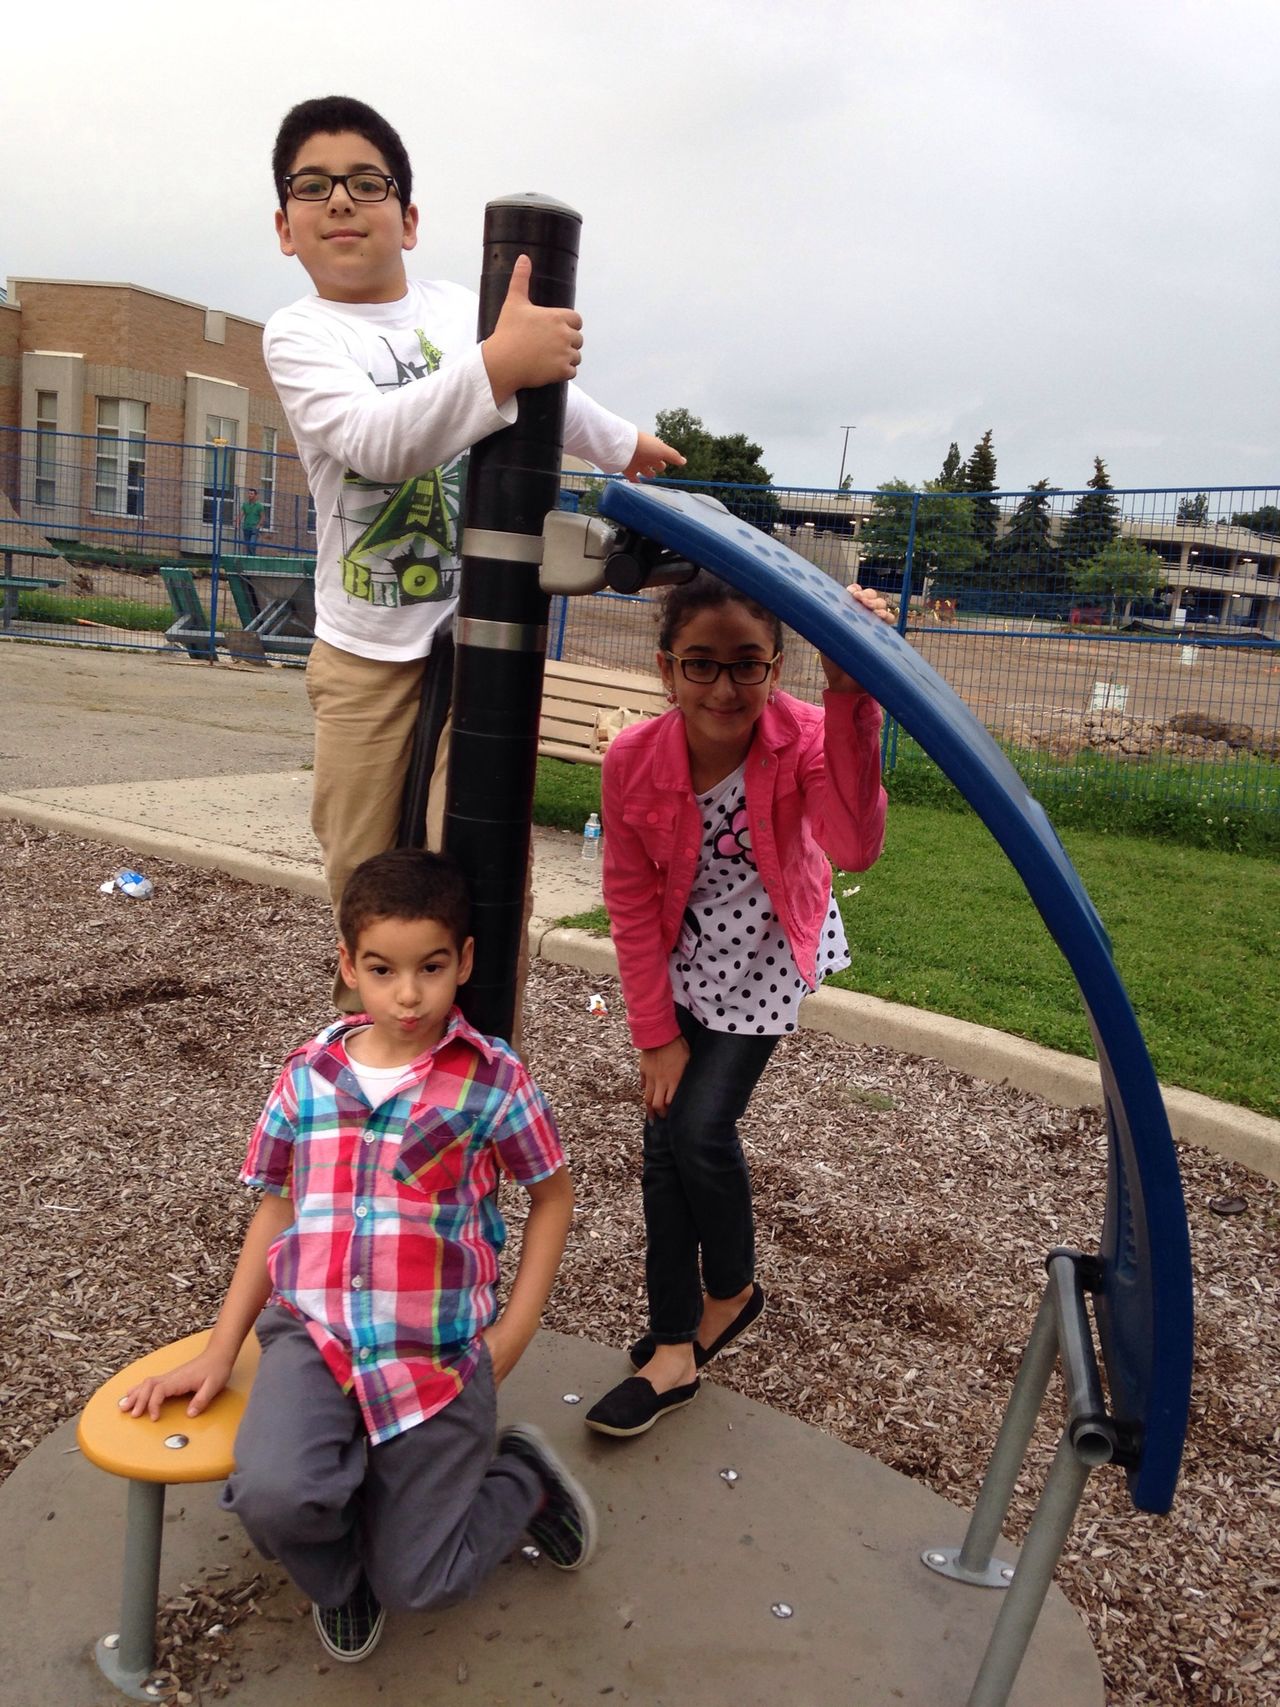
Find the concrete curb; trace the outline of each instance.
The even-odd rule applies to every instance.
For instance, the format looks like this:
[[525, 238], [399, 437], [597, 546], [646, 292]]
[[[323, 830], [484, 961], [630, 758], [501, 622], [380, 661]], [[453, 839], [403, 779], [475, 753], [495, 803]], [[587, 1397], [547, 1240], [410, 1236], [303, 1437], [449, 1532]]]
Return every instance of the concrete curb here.
[[31, 825], [129, 849], [131, 857], [161, 858], [200, 869], [219, 871], [248, 882], [283, 888], [297, 893], [325, 897], [328, 893], [323, 873], [319, 868], [167, 831], [162, 831], [129, 820], [115, 819], [95, 813], [83, 813], [18, 796], [0, 795], [0, 818], [16, 819]]
[[[839, 989], [822, 989], [803, 1001], [800, 1025], [852, 1043], [881, 1047], [936, 1060], [988, 1083], [1009, 1085], [1062, 1107], [1101, 1107], [1104, 1101], [1097, 1062], [1067, 1054], [976, 1024]], [[1280, 1121], [1178, 1087], [1160, 1087], [1174, 1138], [1210, 1151], [1280, 1183]], [[616, 975], [616, 956], [611, 941], [577, 929], [551, 928], [529, 947], [543, 958], [600, 975]]]
[[[933, 1059], [987, 1082], [1013, 1086], [1061, 1107], [1102, 1106], [1102, 1088], [1096, 1063], [969, 1022], [843, 990], [823, 989], [804, 1000], [800, 1025], [851, 1042]], [[0, 817], [128, 848], [132, 857], [149, 856], [322, 898], [328, 893], [320, 867], [272, 856], [16, 795], [0, 795]], [[1161, 1087], [1173, 1135], [1280, 1183], [1280, 1121], [1178, 1087]], [[535, 915], [529, 925], [529, 954], [602, 976], [616, 976], [616, 956], [611, 940], [561, 926]]]

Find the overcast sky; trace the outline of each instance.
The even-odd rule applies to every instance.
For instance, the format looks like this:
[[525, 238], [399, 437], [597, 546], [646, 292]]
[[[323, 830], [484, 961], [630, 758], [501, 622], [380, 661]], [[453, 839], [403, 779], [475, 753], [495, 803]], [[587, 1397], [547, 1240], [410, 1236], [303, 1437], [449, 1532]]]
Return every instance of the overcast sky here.
[[1117, 486], [1280, 483], [1277, 285], [1280, 280], [1280, 3], [1276, 0], [814, 0], [645, 6], [566, 0], [391, 0], [176, 4], [60, 0], [8, 16], [0, 137], [5, 168], [0, 274], [128, 281], [261, 320], [308, 288], [304, 274], [275, 247], [269, 155], [278, 120], [297, 99], [348, 92], [377, 105], [401, 131], [413, 161], [423, 234], [410, 269], [476, 284], [485, 200], [531, 188], [570, 202], [584, 215], [578, 303], [587, 323], [582, 382], [601, 401], [647, 426], [660, 408], [687, 406], [714, 432], [746, 432], [779, 483], [835, 486], [848, 423], [848, 467], [857, 486], [934, 477], [953, 438], [964, 455], [990, 426], [1006, 492], [1045, 476], [1064, 489], [1082, 486], [1101, 453]]

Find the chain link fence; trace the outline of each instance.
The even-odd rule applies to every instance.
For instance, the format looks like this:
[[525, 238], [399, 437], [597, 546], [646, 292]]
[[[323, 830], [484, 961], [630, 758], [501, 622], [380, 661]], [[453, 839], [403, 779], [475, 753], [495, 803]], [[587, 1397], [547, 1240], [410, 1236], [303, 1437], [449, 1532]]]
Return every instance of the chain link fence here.
[[[724, 486], [706, 490], [842, 583], [877, 586], [894, 605], [898, 627], [1000, 740], [1035, 791], [1047, 798], [1085, 774], [1113, 795], [1192, 798], [1206, 790], [1230, 808], [1280, 814], [1280, 488], [1057, 491], [1042, 485], [1021, 495], [891, 487], [871, 491]], [[309, 572], [314, 560], [314, 513], [297, 458], [243, 450], [230, 442], [164, 443], [116, 431], [72, 436], [39, 429], [0, 431], [0, 552], [3, 638], [128, 647], [182, 646], [192, 657], [236, 650], [247, 628], [266, 636], [273, 660], [297, 663], [309, 645]], [[552, 602], [549, 654], [567, 661], [648, 674], [654, 671], [656, 597], [606, 594]], [[789, 634], [783, 682], [802, 698], [817, 699], [824, 679], [815, 649]], [[604, 482], [588, 476], [565, 475], [561, 506], [593, 511]], [[252, 561], [244, 531], [246, 501], [261, 505]], [[886, 733], [886, 764], [894, 765], [907, 750], [892, 727]]]

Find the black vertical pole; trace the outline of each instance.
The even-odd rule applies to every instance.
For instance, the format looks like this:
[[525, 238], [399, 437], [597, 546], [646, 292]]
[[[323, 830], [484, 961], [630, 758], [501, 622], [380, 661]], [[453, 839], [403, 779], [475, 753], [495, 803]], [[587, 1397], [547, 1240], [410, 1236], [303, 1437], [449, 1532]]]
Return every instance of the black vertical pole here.
[[[482, 1032], [509, 1038], [515, 1009], [515, 981], [522, 929], [549, 604], [538, 583], [543, 521], [558, 502], [565, 402], [562, 383], [518, 393], [518, 421], [480, 442], [471, 450], [465, 506], [444, 845], [468, 873], [474, 901], [475, 968], [460, 997], [466, 1015]], [[574, 210], [549, 198], [527, 193], [494, 201], [486, 206], [478, 336], [485, 339], [496, 325], [516, 258], [525, 253], [532, 259], [531, 300], [541, 306], [573, 308], [581, 218]]]

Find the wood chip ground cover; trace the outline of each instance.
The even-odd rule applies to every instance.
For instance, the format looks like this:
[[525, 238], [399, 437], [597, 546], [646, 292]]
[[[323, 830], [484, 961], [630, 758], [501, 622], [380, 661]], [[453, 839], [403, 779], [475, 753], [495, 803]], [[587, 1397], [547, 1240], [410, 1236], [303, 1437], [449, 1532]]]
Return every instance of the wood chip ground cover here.
[[[136, 1355], [213, 1319], [251, 1206], [235, 1180], [246, 1136], [285, 1052], [322, 1023], [331, 960], [324, 903], [152, 861], [156, 896], [145, 903], [97, 891], [129, 853], [5, 822], [0, 825], [0, 938], [7, 974], [7, 1093], [0, 1115], [0, 1190], [6, 1203], [0, 1319], [0, 1476], [79, 1407], [100, 1381]], [[771, 1301], [763, 1330], [719, 1361], [715, 1378], [834, 1434], [963, 1506], [971, 1506], [1033, 1316], [1046, 1250], [1058, 1241], [1091, 1248], [1102, 1219], [1105, 1168], [1102, 1124], [1092, 1111], [1066, 1111], [910, 1057], [802, 1033], [780, 1046], [743, 1127], [757, 1194], [760, 1276]], [[1193, 1236], [1198, 1314], [1197, 1370], [1183, 1481], [1168, 1518], [1133, 1513], [1117, 1472], [1092, 1477], [1057, 1580], [1085, 1618], [1104, 1665], [1112, 1707], [1173, 1703], [1273, 1703], [1280, 1698], [1280, 1261], [1280, 1189], [1238, 1167], [1189, 1149], [1181, 1155]], [[571, 1154], [581, 1208], [547, 1325], [622, 1346], [642, 1323], [639, 1101], [617, 984], [535, 963], [527, 1001], [529, 1060], [553, 1102]], [[193, 1586], [164, 1617], [175, 1630], [206, 1605], [204, 1649], [226, 1647], [258, 1562], [235, 1547], [235, 1581]], [[1009, 1529], [1021, 1540], [1055, 1442], [1056, 1411], [1042, 1423]], [[204, 1700], [235, 1678], [233, 1653], [212, 1693], [187, 1666], [172, 1686]], [[1215, 1216], [1210, 1199], [1242, 1197], [1244, 1214]], [[586, 1011], [595, 990], [609, 1003], [605, 1020]]]

